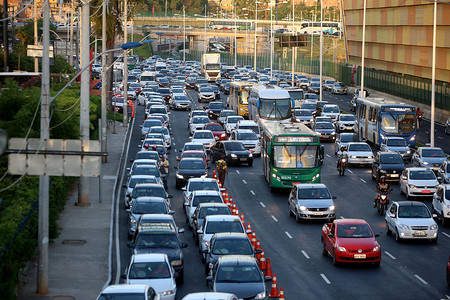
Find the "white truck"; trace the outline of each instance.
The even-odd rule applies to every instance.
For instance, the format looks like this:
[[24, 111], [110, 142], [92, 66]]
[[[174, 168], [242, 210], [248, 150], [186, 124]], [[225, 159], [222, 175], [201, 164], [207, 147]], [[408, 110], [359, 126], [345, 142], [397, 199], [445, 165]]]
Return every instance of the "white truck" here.
[[219, 79], [220, 75], [220, 54], [218, 53], [206, 53], [202, 55], [201, 68], [201, 74], [210, 82], [215, 82], [218, 77]]

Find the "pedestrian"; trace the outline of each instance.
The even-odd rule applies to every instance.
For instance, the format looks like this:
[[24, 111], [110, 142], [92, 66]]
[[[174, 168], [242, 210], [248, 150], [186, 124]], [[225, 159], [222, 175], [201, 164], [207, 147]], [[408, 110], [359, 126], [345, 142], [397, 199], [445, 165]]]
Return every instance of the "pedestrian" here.
[[226, 156], [222, 155], [220, 160], [217, 161], [217, 168], [219, 181], [223, 184], [221, 185], [224, 186], [225, 180], [225, 176], [228, 174], [227, 165], [225, 161], [225, 157]]
[[169, 161], [163, 156], [161, 156], [160, 169], [161, 176], [163, 181], [164, 187], [166, 190], [166, 191], [168, 190], [168, 186], [167, 179], [169, 172]]

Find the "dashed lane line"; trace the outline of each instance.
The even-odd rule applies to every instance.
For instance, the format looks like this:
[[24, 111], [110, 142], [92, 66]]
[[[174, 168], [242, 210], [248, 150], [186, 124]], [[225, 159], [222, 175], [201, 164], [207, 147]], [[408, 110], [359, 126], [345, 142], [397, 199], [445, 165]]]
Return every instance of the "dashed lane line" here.
[[278, 220], [275, 216], [271, 215], [272, 219], [276, 222], [278, 222]]
[[255, 194], [253, 190], [250, 190], [250, 192], [252, 195], [256, 195]]
[[264, 208], [267, 207], [263, 204], [265, 203], [259, 202], [262, 207]]
[[324, 281], [328, 284], [332, 284], [331, 283], [328, 279], [324, 274], [320, 274], [320, 275]]
[[450, 235], [444, 232], [442, 232], [442, 234], [449, 238], [450, 238]]
[[328, 154], [325, 155], [330, 158], [331, 156]]
[[413, 275], [420, 281], [424, 284], [427, 285], [428, 285], [428, 283], [418, 275], [417, 274]]
[[364, 179], [360, 178], [360, 179], [362, 182], [367, 183]]
[[290, 232], [285, 231], [285, 233], [290, 239], [294, 239], [293, 238], [289, 233]]
[[309, 255], [303, 250], [301, 250], [301, 252], [305, 257], [306, 259], [310, 259]]
[[344, 216], [340, 216], [341, 219], [345, 219]]
[[245, 184], [246, 184], [248, 183], [244, 180], [241, 181]]
[[386, 251], [383, 252], [391, 258], [391, 259], [396, 260], [396, 259], [393, 255]]
[[348, 172], [352, 174], [355, 173], [349, 169], [348, 168]]
[[236, 173], [239, 174], [240, 174], [239, 170], [236, 170]]

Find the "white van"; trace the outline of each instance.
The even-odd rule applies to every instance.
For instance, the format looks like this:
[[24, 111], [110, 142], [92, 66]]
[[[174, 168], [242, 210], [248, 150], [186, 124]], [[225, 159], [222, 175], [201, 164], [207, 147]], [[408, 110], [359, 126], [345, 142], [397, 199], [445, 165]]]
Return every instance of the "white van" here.
[[140, 84], [144, 87], [149, 83], [153, 81], [156, 81], [156, 72], [152, 71], [145, 71], [141, 73]]

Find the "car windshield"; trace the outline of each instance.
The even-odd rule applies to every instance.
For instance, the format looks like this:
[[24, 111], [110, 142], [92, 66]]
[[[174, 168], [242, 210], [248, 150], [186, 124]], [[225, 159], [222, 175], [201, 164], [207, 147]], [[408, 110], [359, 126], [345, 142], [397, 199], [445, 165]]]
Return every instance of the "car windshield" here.
[[207, 216], [212, 215], [231, 215], [230, 209], [227, 207], [202, 207], [198, 213], [198, 219], [203, 219]]
[[179, 167], [179, 169], [204, 169], [206, 168], [203, 160], [194, 160], [188, 159], [190, 160], [181, 160]]
[[295, 110], [295, 115], [298, 116], [305, 116], [312, 117], [312, 113], [308, 110]]
[[254, 132], [243, 132], [245, 133], [239, 132], [237, 135], [237, 139], [240, 140], [258, 140], [258, 138]]
[[312, 168], [318, 166], [318, 161], [317, 152], [318, 148], [317, 146], [295, 145], [285, 145], [283, 146], [274, 146], [273, 156], [274, 162], [274, 166], [278, 168], [296, 169], [297, 168]]
[[299, 188], [298, 191], [298, 196], [297, 196], [299, 200], [310, 199], [331, 199], [331, 197], [327, 188]]
[[221, 197], [217, 195], [196, 195], [193, 199], [192, 203], [192, 207], [196, 207], [197, 206], [201, 203], [222, 203]]
[[162, 126], [162, 122], [158, 120], [146, 120], [143, 125], [144, 128], [149, 128], [155, 126]]
[[355, 117], [354, 115], [346, 114], [345, 115], [341, 115], [340, 117], [340, 121], [355, 121]]
[[134, 159], [153, 159], [159, 161], [159, 157], [158, 153], [151, 151], [141, 151], [136, 154], [136, 158]]
[[336, 87], [345, 87], [345, 85], [344, 84], [340, 82], [337, 82], [333, 85]]
[[406, 141], [407, 140], [401, 139], [388, 139], [386, 143], [388, 145], [386, 146], [397, 147], [407, 147], [408, 145]]
[[251, 245], [248, 240], [244, 239], [216, 239], [213, 246], [212, 250], [212, 254], [219, 255], [253, 255], [253, 249]]
[[373, 237], [373, 235], [369, 225], [365, 224], [341, 224], [337, 226], [337, 236], [340, 238], [369, 238]]
[[291, 99], [288, 98], [284, 99], [268, 99], [260, 98], [259, 115], [262, 119], [282, 120], [290, 118], [291, 113]]
[[232, 142], [228, 143], [224, 143], [224, 146], [226, 150], [233, 151], [245, 151], [246, 149], [244, 145], [242, 143], [238, 142]]
[[159, 188], [158, 186], [155, 186], [151, 187], [140, 187], [133, 189], [132, 196], [132, 198], [145, 197], [157, 197], [166, 198], [166, 193], [163, 187]]
[[136, 178], [132, 177], [128, 185], [129, 188], [134, 188], [136, 184], [141, 183], [157, 183], [156, 178], [157, 177], [150, 177]]
[[205, 124], [210, 122], [210, 120], [206, 117], [198, 117], [194, 118], [192, 122], [195, 124]]
[[316, 124], [315, 128], [320, 129], [334, 129], [334, 127], [332, 123], [326, 122], [320, 122]]
[[335, 83], [335, 81], [331, 80], [327, 80], [324, 82], [328, 85], [331, 85]]
[[170, 94], [170, 89], [166, 88], [159, 88], [158, 91], [160, 94]]
[[256, 282], [262, 282], [261, 272], [257, 266], [249, 265], [239, 265], [231, 266], [227, 265], [219, 268], [216, 275], [216, 282], [230, 282], [235, 283]]
[[166, 114], [167, 112], [166, 108], [164, 107], [158, 107], [152, 106], [150, 110], [150, 114], [160, 113], [161, 114]]
[[201, 144], [185, 144], [183, 151], [184, 149], [184, 151], [193, 150], [199, 150], [203, 151], [204, 150], [204, 146]]
[[149, 132], [152, 133], [161, 133], [165, 135], [169, 135], [169, 132], [167, 128], [165, 127], [153, 127], [155, 128], [151, 128]]
[[414, 180], [431, 180], [436, 179], [436, 178], [432, 170], [411, 170], [410, 172], [409, 179]]
[[316, 108], [316, 104], [314, 103], [304, 103], [301, 107], [302, 109], [315, 110]]
[[204, 159], [205, 157], [204, 153], [202, 152], [187, 152], [182, 154], [182, 158], [199, 158]]
[[221, 125], [208, 125], [204, 128], [207, 130], [216, 131], [223, 131], [223, 129]]
[[146, 166], [138, 166], [133, 170], [132, 175], [153, 175], [159, 178], [160, 176], [160, 174], [158, 168], [154, 166], [150, 166], [148, 165]]
[[227, 124], [235, 124], [239, 121], [244, 119], [241, 117], [228, 117], [227, 120]]
[[200, 92], [203, 93], [212, 93], [213, 91], [211, 88], [207, 87], [203, 88], [202, 87]]
[[386, 154], [380, 155], [380, 163], [385, 164], [404, 164], [402, 156], [400, 154], [392, 153], [393, 154], [389, 153], [391, 154]]
[[288, 91], [291, 98], [295, 100], [299, 99], [303, 99], [304, 95], [303, 91]]
[[132, 293], [134, 292], [126, 293], [113, 293], [115, 292], [111, 293], [103, 294], [99, 297], [99, 300], [145, 300], [146, 298], [145, 294], [143, 292], [139, 293]]
[[381, 117], [381, 128], [384, 132], [388, 133], [399, 134], [408, 134], [414, 132], [415, 128], [416, 118], [416, 114], [403, 114], [383, 113]]
[[192, 192], [192, 191], [205, 190], [219, 191], [219, 187], [216, 181], [212, 181], [210, 182], [206, 181], [200, 182], [195, 182], [195, 181], [189, 183], [189, 188], [188, 190]]
[[169, 267], [166, 262], [136, 262], [131, 265], [129, 275], [129, 279], [151, 279], [170, 278], [171, 276], [170, 272]]
[[220, 117], [226, 118], [227, 116], [231, 116], [235, 115], [234, 111], [223, 111], [220, 113]]
[[189, 101], [189, 98], [188, 97], [183, 95], [178, 95], [180, 96], [175, 96], [174, 100], [177, 101]]
[[313, 87], [320, 87], [320, 83], [315, 81], [311, 83], [310, 86]]
[[193, 117], [198, 116], [207, 116], [207, 113], [204, 111], [194, 111], [191, 116]]
[[194, 139], [214, 139], [214, 137], [211, 131], [205, 132], [198, 132], [198, 131], [194, 133], [193, 138]]
[[231, 221], [209, 221], [206, 226], [206, 234], [212, 234], [224, 232], [234, 232], [243, 233], [244, 231], [242, 225], [242, 224], [238, 219]]
[[323, 112], [326, 113], [339, 113], [339, 109], [338, 107], [330, 106], [326, 106], [323, 108]]
[[210, 103], [209, 108], [212, 109], [219, 109], [223, 108], [223, 107], [222, 103]]
[[137, 201], [134, 205], [132, 211], [132, 213], [137, 214], [167, 214], [167, 209], [166, 205], [162, 202], [155, 202], [141, 201]]
[[354, 137], [353, 138], [353, 134], [342, 134], [340, 137], [340, 141], [343, 142], [352, 142]]
[[368, 152], [372, 152], [370, 146], [366, 144], [350, 144], [348, 147], [348, 151], [355, 151]]
[[431, 218], [431, 215], [429, 211], [426, 206], [425, 206], [419, 205], [421, 206], [399, 206], [398, 209], [398, 217], [401, 218]]
[[125, 98], [122, 97], [113, 97], [112, 102], [113, 103], [123, 103], [123, 99]]
[[422, 149], [422, 157], [435, 157], [444, 158], [445, 156], [444, 152], [440, 149]]
[[136, 242], [136, 248], [171, 248], [175, 249], [179, 248], [179, 243], [176, 235], [174, 234], [147, 233], [142, 233], [137, 236]]

